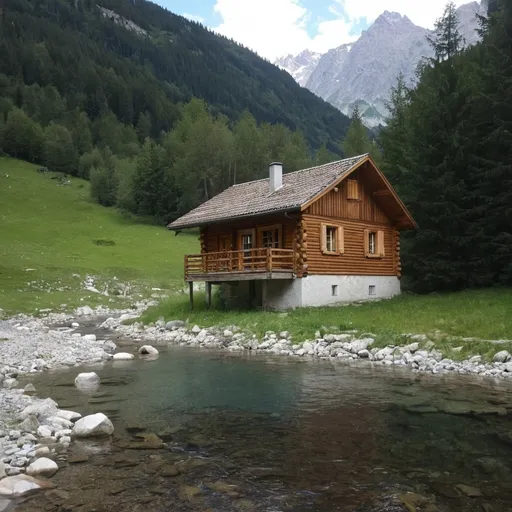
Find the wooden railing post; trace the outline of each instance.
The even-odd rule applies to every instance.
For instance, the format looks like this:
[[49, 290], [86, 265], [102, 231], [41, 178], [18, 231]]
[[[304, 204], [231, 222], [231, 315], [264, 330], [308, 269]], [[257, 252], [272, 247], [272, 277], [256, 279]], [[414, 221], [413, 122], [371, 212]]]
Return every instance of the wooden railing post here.
[[186, 280], [188, 276], [188, 255], [185, 255], [184, 258], [184, 276]]
[[267, 272], [271, 273], [272, 271], [272, 248], [268, 247], [267, 249], [266, 258], [266, 262]]

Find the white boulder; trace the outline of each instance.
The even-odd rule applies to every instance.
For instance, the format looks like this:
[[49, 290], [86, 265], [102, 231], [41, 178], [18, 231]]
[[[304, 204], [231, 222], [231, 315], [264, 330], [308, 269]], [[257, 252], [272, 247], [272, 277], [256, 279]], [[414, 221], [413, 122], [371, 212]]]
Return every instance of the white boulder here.
[[140, 347], [138, 351], [141, 355], [158, 355], [159, 353], [157, 349], [150, 345], [145, 345], [141, 347]]
[[83, 389], [87, 390], [92, 389], [96, 389], [100, 383], [100, 379], [98, 375], [94, 372], [87, 373], [81, 373], [76, 377], [74, 382], [76, 387], [79, 389]]
[[129, 353], [125, 353], [121, 352], [121, 353], [114, 354], [113, 357], [114, 360], [130, 360], [134, 359], [134, 355]]
[[86, 334], [88, 335], [84, 335], [83, 338], [85, 341], [89, 341], [93, 342], [96, 341], [96, 335], [92, 334]]
[[505, 363], [511, 360], [512, 358], [511, 354], [508, 351], [504, 350], [499, 352], [494, 355], [493, 360], [494, 362]]
[[5, 469], [5, 465], [3, 461], [1, 459], [0, 461], [0, 479], [5, 477], [6, 476]]
[[78, 420], [75, 424], [73, 430], [73, 434], [77, 437], [92, 437], [107, 436], [112, 434], [114, 430], [114, 427], [111, 421], [102, 413], [98, 413], [86, 416]]
[[56, 414], [56, 416], [64, 419], [68, 421], [74, 421], [79, 419], [83, 416], [81, 414], [73, 411], [63, 410], [58, 410]]
[[0, 495], [16, 497], [25, 495], [28, 493], [53, 486], [47, 482], [41, 481], [27, 475], [20, 474], [20, 475], [6, 477], [0, 481]]
[[48, 438], [52, 437], [52, 431], [49, 427], [45, 425], [42, 425], [37, 428], [37, 435], [42, 438]]
[[197, 325], [194, 325], [191, 331], [192, 333], [197, 334], [201, 332], [201, 328]]
[[50, 477], [54, 475], [58, 470], [58, 465], [54, 461], [46, 457], [42, 457], [37, 459], [26, 468], [26, 474], [30, 476], [39, 476]]
[[75, 329], [79, 327], [79, 323], [75, 322], [72, 322], [71, 325], [71, 327]]

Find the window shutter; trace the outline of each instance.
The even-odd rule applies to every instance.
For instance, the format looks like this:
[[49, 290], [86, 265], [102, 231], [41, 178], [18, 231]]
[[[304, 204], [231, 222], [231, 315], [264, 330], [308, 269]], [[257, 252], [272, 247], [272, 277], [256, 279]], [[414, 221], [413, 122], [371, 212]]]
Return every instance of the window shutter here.
[[364, 248], [365, 256], [367, 256], [368, 255], [370, 251], [369, 244], [369, 236], [370, 230], [366, 229], [364, 231]]
[[378, 231], [377, 234], [377, 250], [376, 252], [380, 254], [383, 258], [385, 255], [384, 235], [384, 231]]
[[338, 253], [340, 254], [344, 254], [344, 228], [340, 225], [337, 229], [337, 245]]
[[359, 184], [357, 180], [347, 180], [347, 198], [356, 200], [359, 199]]
[[321, 251], [324, 253], [328, 252], [327, 251], [327, 225], [325, 224], [321, 224], [321, 231], [320, 235], [321, 245]]

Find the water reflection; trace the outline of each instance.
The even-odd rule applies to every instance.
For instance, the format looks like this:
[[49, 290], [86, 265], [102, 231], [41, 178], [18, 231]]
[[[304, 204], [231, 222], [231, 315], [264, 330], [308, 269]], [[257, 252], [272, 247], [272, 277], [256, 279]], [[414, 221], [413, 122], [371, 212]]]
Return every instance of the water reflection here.
[[[193, 351], [179, 348], [164, 352], [154, 361], [134, 361], [122, 366], [106, 366], [97, 370], [102, 380], [100, 390], [92, 396], [81, 394], [72, 385], [77, 370], [36, 376], [35, 384], [39, 394], [52, 396], [64, 407], [73, 408], [83, 413], [104, 412], [115, 422], [116, 432], [113, 445], [108, 443], [93, 450], [89, 444], [74, 445], [74, 455], [87, 452], [90, 458], [79, 466], [71, 464], [52, 479], [69, 494], [65, 500], [38, 497], [23, 505], [29, 510], [181, 510], [386, 511], [415, 510], [464, 511], [471, 510], [506, 511], [512, 501], [511, 469], [512, 451], [512, 387], [464, 377], [421, 377], [406, 371], [353, 367], [329, 362]], [[138, 450], [131, 434], [141, 431], [158, 434], [168, 443], [164, 450]]]

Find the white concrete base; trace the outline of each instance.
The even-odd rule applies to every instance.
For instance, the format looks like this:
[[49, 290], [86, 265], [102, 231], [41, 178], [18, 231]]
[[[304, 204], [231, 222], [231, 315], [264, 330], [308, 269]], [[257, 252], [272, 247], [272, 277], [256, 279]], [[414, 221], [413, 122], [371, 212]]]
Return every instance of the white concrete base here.
[[268, 309], [282, 310], [307, 307], [333, 306], [337, 304], [346, 303], [363, 300], [390, 298], [400, 293], [400, 279], [395, 276], [360, 276], [338, 275], [311, 275], [305, 278], [290, 280], [278, 280], [256, 281], [244, 281], [225, 286], [225, 297], [229, 299], [232, 306], [236, 305], [242, 307], [262, 307]]
[[316, 275], [301, 279], [302, 283], [302, 298], [301, 307], [308, 307], [332, 305], [338, 303], [387, 298], [400, 294], [400, 281], [398, 277], [394, 276], [342, 276], [338, 275], [326, 276], [320, 276]]

